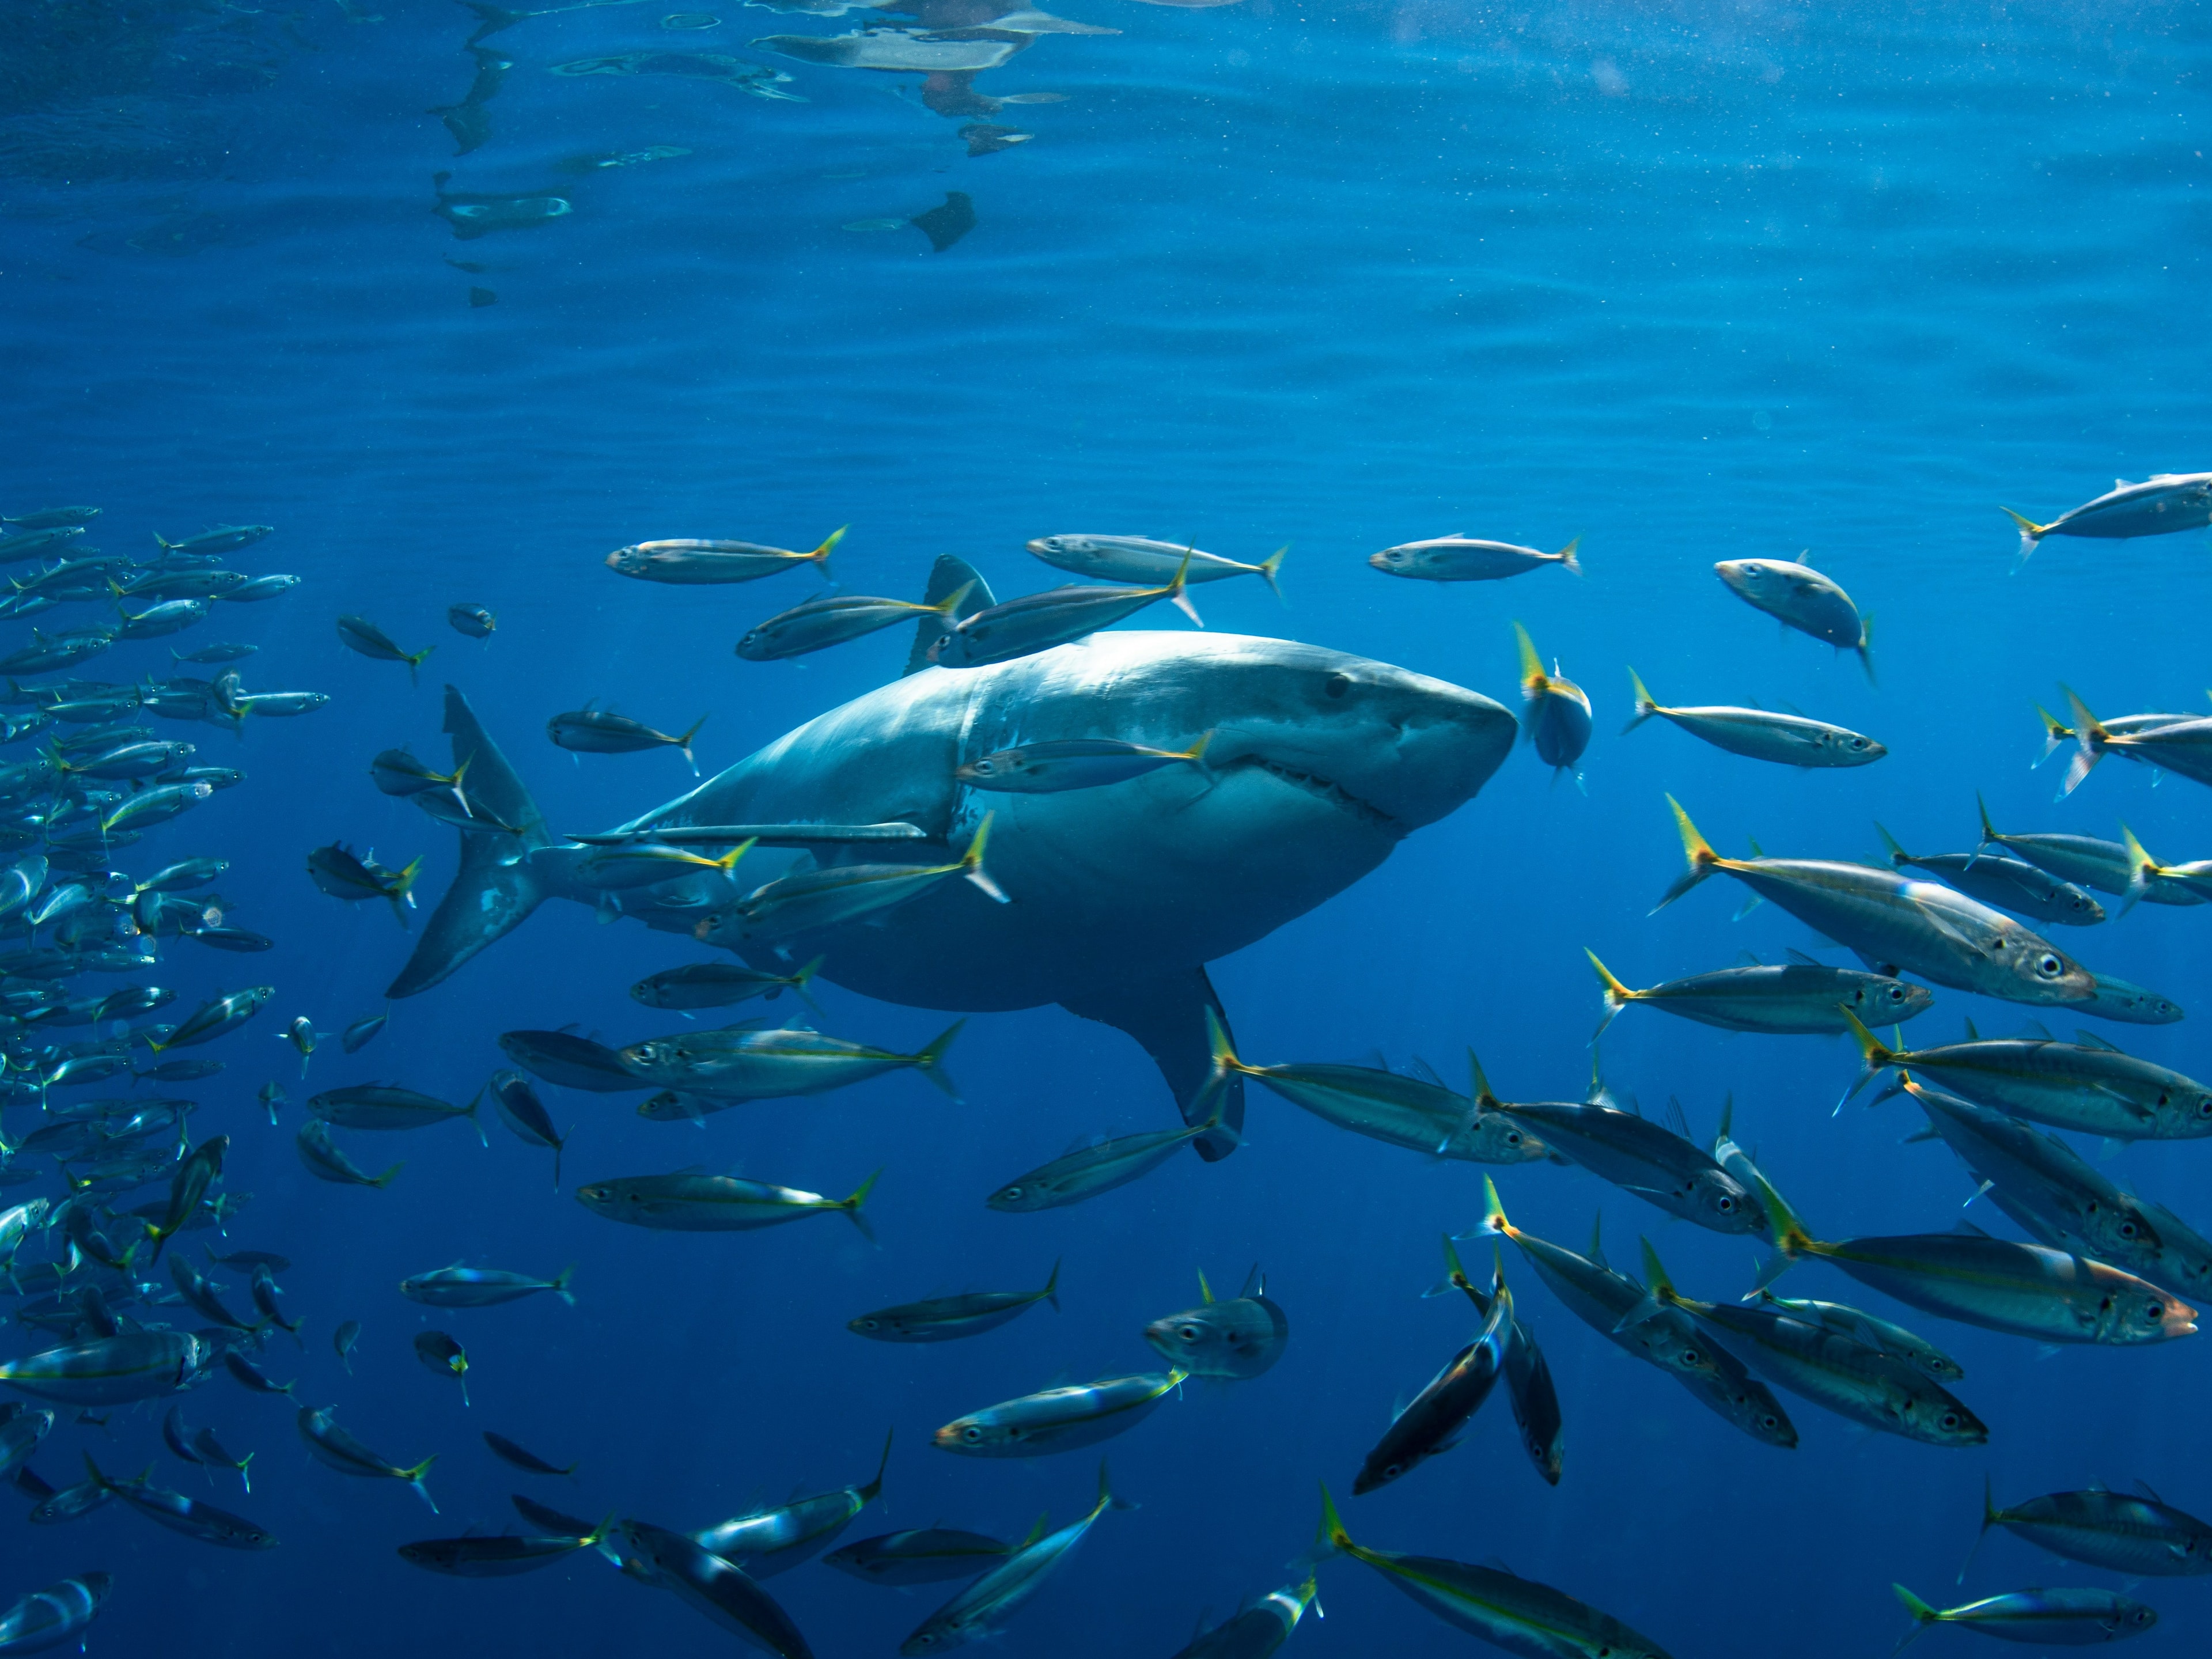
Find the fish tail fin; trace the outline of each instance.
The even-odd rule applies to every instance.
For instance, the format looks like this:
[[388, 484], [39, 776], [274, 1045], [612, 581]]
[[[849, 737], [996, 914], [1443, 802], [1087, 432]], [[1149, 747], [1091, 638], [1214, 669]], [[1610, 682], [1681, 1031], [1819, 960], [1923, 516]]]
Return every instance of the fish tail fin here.
[[370, 1184], [380, 1189], [386, 1188], [405, 1165], [404, 1160], [395, 1164], [371, 1181]]
[[1863, 1062], [1860, 1073], [1838, 1103], [1838, 1107], [1854, 1096], [1881, 1071], [1894, 1064], [1898, 1058], [1898, 1052], [1884, 1046], [1847, 1006], [1839, 1004], [1838, 1007], [1862, 1052]]
[[1521, 678], [1524, 685], [1542, 682], [1546, 678], [1540, 658], [1526, 628], [1517, 619], [1512, 624], [1517, 643]]
[[409, 667], [410, 680], [410, 688], [419, 686], [419, 667], [437, 647], [433, 644], [415, 653], [402, 653]]
[[2101, 757], [2109, 733], [2070, 687], [2062, 686], [2075, 719], [2075, 751], [2062, 784], [2061, 795], [2069, 794], [2083, 781]]
[[1899, 1652], [1914, 1640], [1929, 1625], [1939, 1621], [1942, 1616], [1939, 1612], [1900, 1583], [1893, 1583], [1892, 1590], [1915, 1621], [1914, 1626], [1898, 1644], [1893, 1653]]
[[862, 1206], [883, 1171], [880, 1168], [867, 1177], [848, 1198], [837, 1201], [836, 1207], [842, 1211], [861, 1233], [872, 1244], [877, 1242], [872, 1224], [862, 1212]]
[[1480, 1231], [1510, 1237], [1514, 1236], [1515, 1231], [1503, 1207], [1493, 1178], [1486, 1175], [1484, 1182], [1485, 1207]]
[[1687, 872], [1670, 887], [1653, 909], [1653, 913], [1667, 907], [1711, 875], [1720, 866], [1721, 860], [1675, 799], [1670, 795], [1665, 797], [1675, 818], [1688, 866]]
[[1633, 717], [1622, 729], [1623, 735], [1634, 730], [1659, 712], [1659, 707], [1632, 666], [1627, 670], [1632, 682], [1634, 711]]
[[250, 1495], [251, 1489], [250, 1465], [258, 1453], [250, 1451], [243, 1456], [236, 1467], [236, 1472], [240, 1474], [246, 1492]]
[[[460, 842], [460, 867], [431, 915], [412, 955], [386, 992], [388, 999], [413, 995], [443, 981], [470, 959], [525, 921], [549, 893], [533, 856], [517, 857], [505, 839], [457, 831]], [[473, 769], [477, 799], [503, 823], [520, 827], [529, 854], [536, 854], [552, 844], [538, 809], [512, 767], [483, 729], [464, 696], [447, 687], [443, 728], [452, 737], [456, 757], [468, 759]]]
[[1117, 1496], [1111, 1489], [1107, 1461], [1102, 1458], [1099, 1469], [1098, 1499], [1093, 1512], [1094, 1516], [1108, 1510], [1132, 1510], [1139, 1506], [1133, 1502]]
[[1187, 549], [1170, 582], [1162, 592], [1197, 626], [1202, 629], [1204, 624], [1187, 592], [1187, 580], [1189, 565], [1195, 550], [1194, 546]]
[[1594, 952], [1586, 947], [1585, 953], [1601, 981], [1606, 1012], [1591, 1041], [1593, 1044], [1603, 1034], [1617, 1015], [1636, 999], [1637, 994], [1616, 978]]
[[698, 775], [698, 768], [692, 745], [697, 732], [702, 727], [708, 715], [703, 713], [696, 721], [676, 739], [674, 745], [687, 762], [695, 775]]
[[425, 1478], [430, 1468], [437, 1460], [438, 1454], [432, 1454], [412, 1468], [398, 1471], [398, 1477], [412, 1488], [435, 1515], [440, 1512], [428, 1489]]
[[964, 1026], [963, 1019], [955, 1021], [915, 1055], [914, 1064], [924, 1077], [957, 1103], [962, 1101], [957, 1086], [945, 1068], [944, 1058], [951, 1045]]
[[1578, 557], [1578, 550], [1581, 538], [1578, 534], [1555, 556], [1563, 567], [1578, 578], [1585, 573]]
[[1999, 507], [2014, 522], [2020, 532], [2019, 563], [2023, 564], [2031, 556], [2041, 539], [2048, 532], [2050, 526], [2036, 523], [2008, 507]]
[[940, 617], [951, 617], [957, 615], [958, 608], [977, 585], [975, 580], [961, 585], [939, 601], [925, 603], [922, 609], [937, 613]]
[[880, 1493], [890, 1454], [895, 1436], [895, 1427], [888, 1430], [880, 1456], [878, 1468], [872, 1480], [859, 1490], [863, 1502], [872, 1501]]
[[552, 1283], [550, 1287], [564, 1304], [572, 1307], [575, 1305], [574, 1297], [569, 1288], [575, 1269], [574, 1264], [571, 1264], [565, 1267]]
[[1854, 649], [1860, 660], [1869, 686], [1878, 689], [1879, 684], [1871, 653], [1872, 612], [1863, 615], [1860, 637]]
[[745, 840], [721, 858], [710, 861], [717, 867], [726, 872], [731, 871], [757, 842], [757, 836]]
[[2034, 705], [2045, 729], [2045, 738], [2043, 748], [2031, 765], [2031, 769], [2037, 769], [2073, 738], [2073, 732], [2039, 703]]
[[1895, 866], [1901, 868], [1911, 863], [1910, 855], [1879, 821], [1875, 821], [1875, 826], [1882, 841], [1888, 860]]
[[1236, 1074], [1251, 1073], [1255, 1068], [1249, 1067], [1235, 1052], [1231, 1037], [1216, 1011], [1210, 1006], [1205, 1009], [1212, 1075], [1217, 1083]]
[[818, 973], [825, 957], [817, 956], [795, 971], [791, 979], [791, 983], [794, 994], [818, 1014], [823, 1012], [809, 991], [809, 984]]
[[983, 860], [986, 844], [995, 816], [994, 812], [986, 812], [960, 861], [959, 866], [963, 878], [998, 903], [1010, 902], [1008, 896], [984, 869]]
[[2002, 844], [2002, 837], [1992, 823], [1984, 797], [1977, 791], [1977, 802], [1981, 830], [1981, 839], [1977, 848]]
[[1061, 1306], [1057, 1295], [1057, 1285], [1062, 1263], [1057, 1257], [1046, 1285], [1041, 1293], [1042, 1298], [1048, 1302], [1056, 1312], [1061, 1311]]
[[2119, 915], [2125, 915], [2144, 895], [2147, 890], [2149, 878], [2160, 867], [2130, 828], [2124, 822], [2121, 825], [2128, 863], [2128, 876]]
[[480, 1143], [485, 1149], [489, 1150], [489, 1139], [484, 1128], [479, 1109], [484, 1091], [480, 1087], [463, 1113], [479, 1135]]
[[1320, 1485], [1322, 1507], [1321, 1522], [1313, 1552], [1316, 1559], [1325, 1559], [1353, 1547], [1353, 1543], [1344, 1524], [1325, 1482]]
[[1209, 730], [1186, 750], [1178, 751], [1176, 757], [1191, 764], [1211, 781], [1214, 775], [1205, 763], [1204, 756], [1217, 733], [1217, 730]]
[[1502, 1104], [1492, 1090], [1475, 1053], [1470, 1046], [1467, 1050], [1468, 1065], [1471, 1097], [1478, 1109], [1484, 1107], [1497, 1108]]
[[1968, 1571], [1990, 1528], [2001, 1522], [2000, 1514], [1994, 1504], [1992, 1481], [1985, 1472], [1984, 1513], [1977, 1537], [1960, 1570], [1955, 1583], [1962, 1584]]
[[1258, 565], [1259, 573], [1279, 602], [1287, 609], [1287, 603], [1279, 586], [1278, 579], [1283, 561], [1289, 550], [1290, 544], [1285, 544]]
[[849, 528], [848, 524], [834, 531], [814, 550], [804, 556], [806, 560], [814, 563], [824, 580], [834, 580], [829, 562], [830, 554], [842, 540]]

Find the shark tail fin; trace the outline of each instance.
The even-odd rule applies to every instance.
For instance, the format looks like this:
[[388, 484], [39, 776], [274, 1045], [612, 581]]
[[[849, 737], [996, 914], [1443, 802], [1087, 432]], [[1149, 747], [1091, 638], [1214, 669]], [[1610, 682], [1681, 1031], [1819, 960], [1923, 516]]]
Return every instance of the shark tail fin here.
[[1678, 801], [1670, 795], [1665, 797], [1676, 821], [1688, 866], [1686, 872], [1668, 889], [1654, 908], [1654, 913], [1667, 907], [1711, 875], [1720, 866], [1719, 857], [1695, 826]]
[[[916, 636], [902, 674], [908, 675], [932, 665], [927, 653], [936, 641], [958, 622], [996, 604], [989, 586], [970, 565], [951, 555], [942, 555], [935, 561], [922, 601], [931, 612], [918, 617]], [[940, 614], [936, 608], [950, 598], [953, 601], [949, 610]]]
[[2036, 549], [2040, 540], [2048, 532], [2050, 526], [2036, 523], [2008, 507], [2000, 507], [2014, 522], [2020, 532], [2019, 562], [2024, 564]]
[[1287, 602], [1283, 596], [1278, 580], [1282, 562], [1289, 550], [1289, 544], [1285, 544], [1257, 566], [1260, 574], [1277, 599], [1287, 608]]
[[[409, 961], [386, 990], [387, 998], [404, 998], [432, 988], [527, 918], [548, 894], [531, 857], [514, 858], [514, 844], [506, 838], [459, 832], [461, 861], [451, 885], [428, 920]], [[462, 693], [449, 686], [447, 690], [444, 730], [453, 738], [456, 763], [471, 760], [474, 798], [504, 823], [518, 827], [529, 854], [548, 848], [552, 842], [538, 807], [504, 756], [483, 731]]]

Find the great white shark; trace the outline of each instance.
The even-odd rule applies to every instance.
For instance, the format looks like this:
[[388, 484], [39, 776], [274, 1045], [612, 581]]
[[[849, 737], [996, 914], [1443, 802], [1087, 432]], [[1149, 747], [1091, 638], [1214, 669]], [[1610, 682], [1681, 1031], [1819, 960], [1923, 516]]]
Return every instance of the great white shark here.
[[[1010, 902], [1000, 905], [967, 882], [944, 881], [905, 904], [816, 933], [738, 948], [751, 965], [776, 969], [820, 955], [823, 979], [903, 1006], [978, 1013], [1054, 1005], [1126, 1031], [1152, 1054], [1188, 1122], [1211, 1111], [1206, 1011], [1228, 1024], [1205, 964], [1253, 944], [1373, 871], [1410, 832], [1443, 818], [1475, 795], [1511, 750], [1517, 721], [1492, 698], [1401, 668], [1286, 640], [1211, 633], [1109, 631], [1006, 663], [971, 669], [924, 666], [799, 726], [681, 797], [591, 841], [647, 837], [719, 849], [751, 835], [821, 862], [949, 862], [994, 812], [987, 866]], [[526, 787], [459, 690], [447, 688], [444, 726], [473, 800], [517, 834], [462, 832], [460, 868], [387, 995], [403, 999], [435, 986], [554, 896], [605, 908], [613, 900], [578, 877], [593, 847], [550, 831]], [[1174, 765], [1109, 787], [1047, 794], [975, 792], [955, 775], [961, 764], [985, 753], [1055, 738], [1108, 737], [1180, 750], [1210, 732], [1205, 769]], [[764, 877], [707, 872], [613, 896], [623, 914], [683, 934]], [[1232, 1151], [1243, 1114], [1240, 1078], [1224, 1103], [1223, 1128], [1195, 1143], [1210, 1160]], [[945, 558], [930, 586], [947, 592], [974, 573]]]

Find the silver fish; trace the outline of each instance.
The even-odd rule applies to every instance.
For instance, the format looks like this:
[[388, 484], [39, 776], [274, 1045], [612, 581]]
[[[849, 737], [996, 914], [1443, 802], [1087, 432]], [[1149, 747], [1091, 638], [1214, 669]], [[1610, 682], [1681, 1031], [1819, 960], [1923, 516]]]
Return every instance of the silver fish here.
[[1395, 545], [1370, 555], [1368, 562], [1372, 568], [1399, 577], [1439, 582], [1474, 581], [1507, 579], [1556, 564], [1578, 576], [1583, 573], [1578, 557], [1579, 535], [1556, 553], [1547, 554], [1538, 549], [1497, 541], [1470, 538], [1456, 532], [1453, 535]]
[[607, 556], [605, 563], [617, 574], [643, 580], [677, 585], [717, 585], [750, 581], [811, 563], [824, 580], [830, 580], [829, 556], [847, 532], [842, 526], [811, 551], [798, 552], [743, 541], [682, 539], [648, 542], [619, 549]]
[[1773, 1034], [1839, 1035], [1850, 1030], [1840, 1011], [1850, 1007], [1864, 1020], [1898, 1023], [1914, 1018], [1933, 1005], [1933, 994], [1922, 987], [1876, 973], [1830, 967], [1793, 950], [1786, 964], [1750, 965], [1693, 975], [1633, 990], [1613, 975], [1595, 953], [1585, 950], [1604, 988], [1605, 1016], [1596, 1033], [1601, 1036], [1620, 1011], [1638, 1003], [1723, 1030]]
[[1871, 618], [1863, 617], [1844, 589], [1802, 559], [1798, 562], [1753, 558], [1718, 562], [1714, 569], [1724, 584], [1746, 603], [1776, 617], [1783, 624], [1857, 655], [1870, 683], [1875, 678], [1870, 653]]
[[1630, 669], [1636, 714], [1623, 731], [1632, 731], [1652, 717], [1660, 717], [1717, 748], [1751, 758], [1803, 768], [1844, 768], [1865, 765], [1884, 757], [1888, 751], [1883, 744], [1850, 729], [1799, 715], [1729, 706], [1668, 708], [1656, 704], [1633, 668]]
[[1715, 872], [1725, 872], [1869, 963], [1911, 970], [1939, 985], [2027, 1003], [2084, 1003], [2094, 995], [2093, 975], [2039, 937], [1994, 909], [1944, 886], [1906, 878], [1893, 871], [1832, 861], [1766, 858], [1729, 860], [1715, 854], [1677, 801], [1668, 796], [1690, 867], [1654, 908], [1664, 908]]
[[1086, 534], [1060, 534], [1035, 538], [1026, 544], [1026, 550], [1046, 563], [1076, 574], [1105, 581], [1139, 585], [1168, 581], [1187, 562], [1186, 584], [1200, 584], [1243, 575], [1258, 575], [1281, 598], [1277, 580], [1287, 545], [1258, 563], [1247, 563], [1187, 546], [1141, 538]]
[[2020, 529], [2020, 558], [2024, 563], [2047, 535], [2116, 539], [2177, 532], [2212, 524], [2212, 473], [2186, 475], [2155, 475], [2140, 483], [2116, 480], [2112, 489], [2063, 514], [2050, 522], [2039, 524], [2008, 508], [2002, 508]]

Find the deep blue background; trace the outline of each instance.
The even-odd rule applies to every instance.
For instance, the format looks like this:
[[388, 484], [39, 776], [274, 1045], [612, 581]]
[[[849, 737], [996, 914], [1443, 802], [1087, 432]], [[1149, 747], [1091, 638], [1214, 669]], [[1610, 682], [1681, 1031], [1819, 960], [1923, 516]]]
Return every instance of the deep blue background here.
[[[1509, 700], [1520, 617], [1598, 708], [1586, 799], [1517, 755], [1481, 797], [1382, 871], [1214, 972], [1249, 1058], [1356, 1059], [1380, 1050], [1454, 1069], [1471, 1042], [1507, 1096], [1574, 1097], [1587, 1078], [1595, 947], [1632, 983], [1814, 942], [1718, 884], [1651, 920], [1679, 858], [1660, 795], [1673, 791], [1724, 850], [1869, 856], [1877, 814], [1915, 851], [1969, 846], [1983, 788], [2001, 826], [2115, 835], [2122, 816], [2169, 860], [2212, 855], [2207, 797], [2107, 763], [2071, 801], [2031, 771], [2033, 703], [2077, 685], [2100, 711], [2191, 708], [2205, 688], [2206, 544], [2056, 543], [2011, 574], [2002, 501], [2048, 518], [2116, 476], [2212, 465], [2203, 119], [2211, 31], [2198, 8], [1795, 4], [1299, 6], [1063, 0], [1119, 37], [1045, 39], [981, 84], [1067, 100], [1001, 116], [1033, 143], [974, 161], [909, 78], [788, 65], [805, 104], [661, 77], [553, 77], [548, 65], [645, 48], [735, 52], [753, 34], [849, 27], [727, 6], [705, 33], [661, 31], [657, 5], [579, 11], [486, 43], [514, 60], [490, 143], [459, 161], [434, 116], [471, 75], [468, 18], [434, 0], [279, 3], [256, 13], [17, 1], [36, 39], [0, 74], [0, 503], [102, 502], [107, 547], [214, 523], [280, 526], [241, 562], [306, 579], [183, 641], [260, 641], [254, 689], [318, 688], [329, 708], [237, 744], [252, 781], [149, 841], [143, 862], [218, 853], [237, 920], [279, 948], [256, 959], [167, 948], [185, 1003], [249, 981], [279, 991], [199, 1112], [234, 1136], [234, 1242], [295, 1261], [307, 1401], [403, 1462], [435, 1451], [443, 1528], [398, 1488], [309, 1466], [283, 1407], [217, 1380], [185, 1403], [245, 1449], [266, 1557], [194, 1547], [120, 1510], [7, 1535], [5, 1596], [93, 1565], [118, 1575], [94, 1651], [724, 1651], [730, 1639], [591, 1558], [510, 1583], [446, 1582], [406, 1567], [396, 1545], [507, 1523], [511, 1491], [686, 1526], [859, 1479], [890, 1424], [889, 1525], [1064, 1520], [1088, 1504], [1089, 1457], [970, 1464], [928, 1448], [935, 1424], [1063, 1374], [1142, 1369], [1144, 1322], [1264, 1265], [1295, 1329], [1287, 1357], [1237, 1389], [1195, 1389], [1111, 1448], [1116, 1486], [1143, 1508], [1102, 1522], [1008, 1650], [1070, 1657], [1167, 1654], [1203, 1608], [1279, 1583], [1311, 1534], [1316, 1479], [1341, 1493], [1397, 1398], [1468, 1339], [1468, 1311], [1435, 1300], [1440, 1233], [1479, 1213], [1480, 1170], [1350, 1138], [1255, 1091], [1248, 1146], [1088, 1204], [1001, 1217], [983, 1194], [1076, 1137], [1159, 1126], [1170, 1111], [1155, 1073], [1120, 1036], [1054, 1011], [975, 1018], [953, 1052], [965, 1104], [896, 1075], [842, 1095], [732, 1111], [701, 1131], [550, 1090], [576, 1181], [703, 1162], [838, 1194], [886, 1170], [872, 1206], [882, 1249], [833, 1218], [752, 1237], [654, 1236], [612, 1228], [549, 1189], [549, 1160], [493, 1128], [387, 1137], [408, 1168], [389, 1192], [313, 1182], [252, 1094], [265, 1076], [301, 1091], [275, 1040], [297, 1012], [332, 1030], [374, 1006], [408, 943], [378, 908], [324, 898], [301, 872], [338, 836], [396, 863], [427, 853], [426, 897], [443, 890], [448, 834], [379, 795], [368, 757], [392, 743], [438, 754], [438, 684], [474, 700], [558, 828], [597, 828], [688, 785], [667, 755], [582, 761], [539, 735], [587, 697], [679, 730], [702, 712], [710, 769], [892, 675], [906, 649], [888, 635], [801, 665], [748, 665], [731, 645], [750, 623], [815, 591], [801, 576], [684, 593], [616, 580], [609, 549], [689, 534], [805, 545], [851, 524], [841, 575], [855, 592], [914, 592], [941, 552], [974, 560], [1002, 593], [1046, 585], [1020, 549], [1069, 529], [1191, 537], [1246, 558], [1291, 542], [1282, 611], [1256, 583], [1202, 596], [1211, 627], [1292, 635], [1438, 674]], [[1986, 1451], [1905, 1443], [1791, 1403], [1803, 1443], [1759, 1446], [1568, 1316], [1527, 1272], [1515, 1275], [1569, 1422], [1565, 1482], [1543, 1487], [1515, 1449], [1502, 1402], [1443, 1460], [1346, 1511], [1356, 1537], [1469, 1561], [1501, 1559], [1588, 1598], [1683, 1658], [1862, 1654], [1899, 1632], [1895, 1578], [1940, 1600], [1973, 1536], [1984, 1474], [2002, 1498], [2142, 1476], [2208, 1511], [2203, 1341], [2136, 1352], [2033, 1346], [1921, 1321], [1966, 1367]], [[1830, 1236], [1948, 1226], [1970, 1189], [1897, 1104], [1830, 1117], [1856, 1061], [1840, 1042], [1726, 1037], [1633, 1009], [1606, 1046], [1618, 1085], [1681, 1098], [1702, 1135], [1727, 1091], [1767, 1169]], [[314, 1060], [314, 1083], [389, 1078], [465, 1098], [500, 1061], [503, 1030], [578, 1023], [626, 1042], [674, 1024], [627, 997], [634, 979], [699, 952], [551, 908], [450, 984], [397, 1011], [378, 1046]], [[1805, 775], [1733, 759], [1658, 724], [1621, 739], [1632, 661], [1662, 700], [1794, 702], [1887, 743], [1863, 771]], [[1652, 1230], [1686, 1290], [1732, 1292], [1751, 1255], [1567, 1170], [1508, 1172], [1515, 1218], [1578, 1245], [1603, 1207], [1617, 1261]], [[1810, 550], [1875, 618], [1880, 691], [1802, 636], [1778, 639], [1711, 577], [1712, 560]], [[547, 1273], [578, 1263], [573, 1311], [548, 1298], [441, 1320], [476, 1361], [466, 1411], [407, 1340], [425, 1313], [393, 1288], [455, 1257]], [[1061, 1255], [1066, 1310], [939, 1351], [865, 1344], [840, 1328], [866, 1307], [963, 1286], [1036, 1285]], [[1459, 529], [1547, 546], [1583, 536], [1583, 582], [1540, 572], [1508, 586], [1437, 590], [1369, 570], [1364, 556]], [[1466, 1643], [1348, 1563], [1295, 1640], [1312, 1654], [1449, 1654]], [[2209, 1017], [2200, 913], [2150, 908], [2061, 943]], [[774, 1582], [824, 1656], [888, 1651], [933, 1605], [815, 1566]], [[429, 214], [432, 173], [456, 190], [558, 191], [562, 222], [470, 242]], [[2144, 1146], [2112, 1166], [2211, 1225], [2205, 1151]], [[331, 619], [365, 611], [410, 647], [436, 640], [421, 689], [335, 646]], [[164, 1459], [152, 1417], [64, 1430], [37, 1460]], [[855, 231], [970, 191], [980, 222], [952, 251]], [[2102, 1581], [2006, 1538], [1977, 1564], [1974, 1591]], [[911, 1048], [942, 1022], [825, 992], [831, 1030]], [[2106, 1030], [2130, 1049], [2212, 1072], [2197, 1024]], [[492, 1426], [581, 1468], [574, 1485], [513, 1474], [476, 1434]], [[2202, 1643], [2202, 1587], [2152, 1585], [2161, 1647]], [[2020, 1014], [1946, 991], [1915, 1035], [2011, 1029]], [[577, 179], [562, 158], [651, 143], [692, 154]], [[446, 630], [445, 607], [499, 611], [479, 646]], [[339, 1320], [365, 1331], [349, 1380], [328, 1348]], [[121, 647], [92, 672], [165, 663], [161, 645]], [[1819, 1266], [1785, 1287], [1856, 1294]]]

